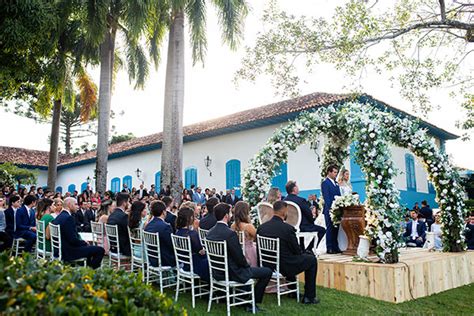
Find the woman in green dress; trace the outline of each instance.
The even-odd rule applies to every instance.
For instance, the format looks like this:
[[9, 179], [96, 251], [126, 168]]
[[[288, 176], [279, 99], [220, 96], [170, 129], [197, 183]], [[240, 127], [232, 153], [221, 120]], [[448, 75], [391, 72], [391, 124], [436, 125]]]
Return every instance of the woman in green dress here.
[[53, 200], [47, 198], [39, 200], [37, 207], [37, 213], [36, 211], [37, 220], [44, 222], [45, 236], [45, 246], [40, 242], [38, 247], [44, 249], [40, 249], [47, 252], [51, 252], [51, 244], [49, 230], [47, 228], [50, 222], [52, 222], [54, 219], [53, 215], [51, 215], [52, 211]]

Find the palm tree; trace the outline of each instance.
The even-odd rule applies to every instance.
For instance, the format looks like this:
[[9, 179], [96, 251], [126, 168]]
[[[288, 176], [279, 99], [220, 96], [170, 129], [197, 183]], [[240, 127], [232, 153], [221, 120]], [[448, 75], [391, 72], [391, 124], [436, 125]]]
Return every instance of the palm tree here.
[[[207, 48], [206, 29], [206, 7], [205, 0], [170, 0], [167, 8], [169, 28], [168, 57], [167, 62], [164, 105], [164, 115], [161, 169], [161, 188], [170, 184], [172, 194], [175, 199], [179, 201], [182, 184], [183, 112], [184, 100], [184, 26], [186, 18], [190, 29], [190, 40], [192, 48], [193, 65], [199, 61], [203, 63]], [[216, 7], [219, 18], [219, 22], [222, 28], [222, 39], [232, 50], [236, 48], [243, 32], [243, 23], [248, 11], [247, 6], [244, 0], [214, 0], [210, 2]]]
[[117, 33], [120, 32], [124, 39], [128, 72], [131, 80], [135, 81], [135, 88], [142, 88], [148, 74], [148, 62], [143, 47], [140, 42], [141, 37], [146, 29], [153, 13], [153, 9], [159, 5], [160, 1], [144, 0], [88, 0], [85, 14], [87, 22], [88, 41], [90, 45], [99, 47], [100, 73], [98, 114], [98, 130], [96, 172], [96, 190], [100, 192], [106, 192], [107, 174], [108, 145], [110, 126], [111, 101], [114, 71], [114, 65], [116, 65], [116, 43]]

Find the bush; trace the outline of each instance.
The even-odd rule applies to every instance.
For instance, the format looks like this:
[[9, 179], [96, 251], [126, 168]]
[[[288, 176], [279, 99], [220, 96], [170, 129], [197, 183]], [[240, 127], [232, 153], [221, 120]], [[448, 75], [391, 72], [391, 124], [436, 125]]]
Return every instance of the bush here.
[[58, 315], [62, 314], [73, 315], [103, 315], [107, 314], [112, 315], [186, 315], [186, 311], [176, 306], [173, 301], [152, 287], [145, 284], [136, 276], [124, 271], [115, 271], [107, 268], [96, 270], [85, 268], [72, 267], [56, 262], [38, 261], [29, 255], [12, 259], [3, 253], [0, 257], [0, 314], [47, 315]]

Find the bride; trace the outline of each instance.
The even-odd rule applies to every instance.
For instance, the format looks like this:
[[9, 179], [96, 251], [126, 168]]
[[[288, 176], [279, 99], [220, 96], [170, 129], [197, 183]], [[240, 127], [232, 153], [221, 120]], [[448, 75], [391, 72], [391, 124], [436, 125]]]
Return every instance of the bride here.
[[341, 195], [344, 196], [352, 194], [352, 186], [350, 182], [350, 174], [349, 170], [348, 170], [343, 167], [341, 170], [337, 179], [337, 183], [339, 184]]

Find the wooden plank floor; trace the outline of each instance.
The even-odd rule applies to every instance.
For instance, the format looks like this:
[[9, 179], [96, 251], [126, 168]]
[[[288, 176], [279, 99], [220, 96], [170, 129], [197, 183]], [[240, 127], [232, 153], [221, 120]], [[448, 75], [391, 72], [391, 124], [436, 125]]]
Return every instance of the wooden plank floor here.
[[[352, 293], [396, 303], [426, 296], [474, 282], [474, 252], [452, 253], [432, 252], [425, 249], [416, 248], [400, 249], [399, 264], [388, 264], [360, 262], [354, 262], [352, 256], [338, 254], [334, 255], [323, 254], [318, 257], [318, 268], [317, 285], [342, 290]], [[378, 260], [376, 256], [368, 258], [374, 261]]]

